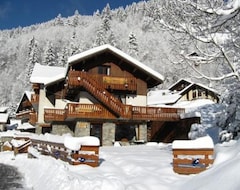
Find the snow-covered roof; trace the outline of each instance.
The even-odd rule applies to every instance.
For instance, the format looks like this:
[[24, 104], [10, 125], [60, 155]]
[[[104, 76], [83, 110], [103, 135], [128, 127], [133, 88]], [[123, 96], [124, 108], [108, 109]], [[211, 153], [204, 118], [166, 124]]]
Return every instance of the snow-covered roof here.
[[126, 60], [136, 67], [143, 70], [149, 74], [151, 76], [163, 82], [164, 78], [161, 74], [154, 70], [132, 57], [120, 50], [108, 44], [104, 44], [106, 45], [99, 46], [83, 52], [72, 56], [68, 58], [68, 64], [70, 64], [70, 65], [75, 62], [89, 57], [93, 55], [93, 54], [97, 54], [102, 52], [106, 50], [109, 50], [115, 54]]
[[19, 130], [23, 129], [21, 130], [33, 129], [36, 127], [27, 122], [24, 123], [19, 125], [18, 125], [17, 129]]
[[180, 79], [169, 87], [168, 89], [170, 90], [179, 83], [184, 81], [189, 83], [190, 84], [194, 83], [193, 82], [187, 79], [181, 79], [183, 78]]
[[181, 79], [179, 80], [168, 88], [169, 89], [171, 89], [179, 83], [181, 82], [185, 82], [184, 81], [189, 83], [190, 84], [181, 91], [179, 91], [180, 94], [184, 93], [186, 91], [192, 87], [192, 86], [196, 85], [212, 92], [216, 94], [217, 96], [218, 94], [219, 93], [215, 90], [205, 85], [199, 83], [195, 83], [187, 79]]
[[31, 74], [30, 81], [32, 83], [38, 83], [46, 85], [50, 84], [54, 82], [65, 78], [66, 74], [67, 68], [63, 67], [59, 67], [53, 66], [42, 65], [38, 63], [36, 63], [33, 69], [32, 76]]
[[7, 123], [9, 116], [9, 114], [7, 113], [0, 113], [0, 123]]
[[208, 136], [201, 137], [194, 140], [174, 140], [172, 144], [172, 148], [175, 149], [191, 149], [208, 148], [212, 148], [210, 149], [214, 148], [214, 144], [212, 139], [211, 137], [207, 135]]
[[148, 106], [160, 105], [163, 104], [163, 105], [166, 104], [174, 104], [180, 97], [181, 99], [181, 95], [177, 93], [171, 93], [171, 91], [167, 90], [157, 90], [153, 91], [150, 91], [148, 94], [147, 98], [147, 102]]

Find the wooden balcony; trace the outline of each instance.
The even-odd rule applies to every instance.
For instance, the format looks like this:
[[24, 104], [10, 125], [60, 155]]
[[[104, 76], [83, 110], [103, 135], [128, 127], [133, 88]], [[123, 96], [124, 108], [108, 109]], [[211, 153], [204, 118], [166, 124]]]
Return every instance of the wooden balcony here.
[[180, 113], [184, 113], [184, 109], [168, 108], [148, 107], [138, 106], [124, 105], [124, 113], [120, 118], [115, 116], [115, 115], [99, 104], [88, 104], [68, 103], [65, 109], [44, 109], [44, 119], [46, 122], [57, 121], [63, 121], [71, 119], [96, 119], [100, 120], [104, 119], [117, 120], [122, 119], [120, 120], [149, 121], [153, 120], [156, 121], [175, 121], [180, 119]]
[[170, 108], [151, 107], [137, 106], [133, 106], [132, 109], [132, 118], [135, 120], [145, 120], [164, 121], [172, 121], [179, 120], [180, 118], [180, 114], [183, 113], [184, 113], [184, 109]]
[[[126, 91], [126, 90], [131, 91], [136, 91], [137, 89], [137, 82], [135, 78], [133, 77], [113, 77], [105, 75], [92, 75], [90, 76], [93, 80], [97, 81], [98, 85], [105, 89], [119, 90]], [[87, 72], [74, 71], [70, 70], [68, 74], [68, 84], [69, 86], [76, 87], [80, 85], [79, 80], [80, 82], [80, 79], [89, 74], [85, 73]]]
[[44, 119], [46, 122], [55, 121], [65, 121], [66, 117], [66, 110], [64, 109], [44, 109]]

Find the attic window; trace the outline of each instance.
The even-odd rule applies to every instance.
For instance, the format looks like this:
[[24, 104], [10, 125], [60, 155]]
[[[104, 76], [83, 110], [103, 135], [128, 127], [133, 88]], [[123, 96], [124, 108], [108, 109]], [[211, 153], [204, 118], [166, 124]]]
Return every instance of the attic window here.
[[110, 75], [110, 66], [102, 65], [98, 67], [98, 74], [109, 75]]

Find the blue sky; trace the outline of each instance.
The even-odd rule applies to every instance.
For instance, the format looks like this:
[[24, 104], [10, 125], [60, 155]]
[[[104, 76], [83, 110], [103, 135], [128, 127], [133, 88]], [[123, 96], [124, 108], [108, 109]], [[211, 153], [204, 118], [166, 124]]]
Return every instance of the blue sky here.
[[54, 18], [59, 14], [60, 14], [64, 17], [72, 16], [77, 9], [81, 15], [91, 15], [98, 9], [101, 11], [106, 5], [108, 2], [112, 10], [121, 6], [125, 7], [125, 6], [133, 3], [134, 2], [138, 2], [142, 0], [0, 0], [0, 30], [6, 29], [10, 29], [15, 28], [19, 26], [23, 27], [32, 25], [33, 24], [42, 23], [50, 20]]

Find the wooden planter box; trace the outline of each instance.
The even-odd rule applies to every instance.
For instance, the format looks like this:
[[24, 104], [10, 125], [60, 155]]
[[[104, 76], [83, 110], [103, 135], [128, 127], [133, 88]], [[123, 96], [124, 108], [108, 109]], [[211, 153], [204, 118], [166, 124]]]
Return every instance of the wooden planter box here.
[[201, 172], [207, 169], [214, 161], [213, 156], [214, 150], [212, 149], [173, 149], [173, 168], [174, 172], [181, 174], [196, 174]]
[[173, 155], [173, 168], [174, 172], [181, 174], [196, 174], [201, 172], [205, 170], [210, 167], [211, 163], [212, 165], [214, 161], [214, 144], [210, 136], [204, 136], [206, 137], [201, 137], [195, 140], [177, 140], [173, 141], [172, 147]]

